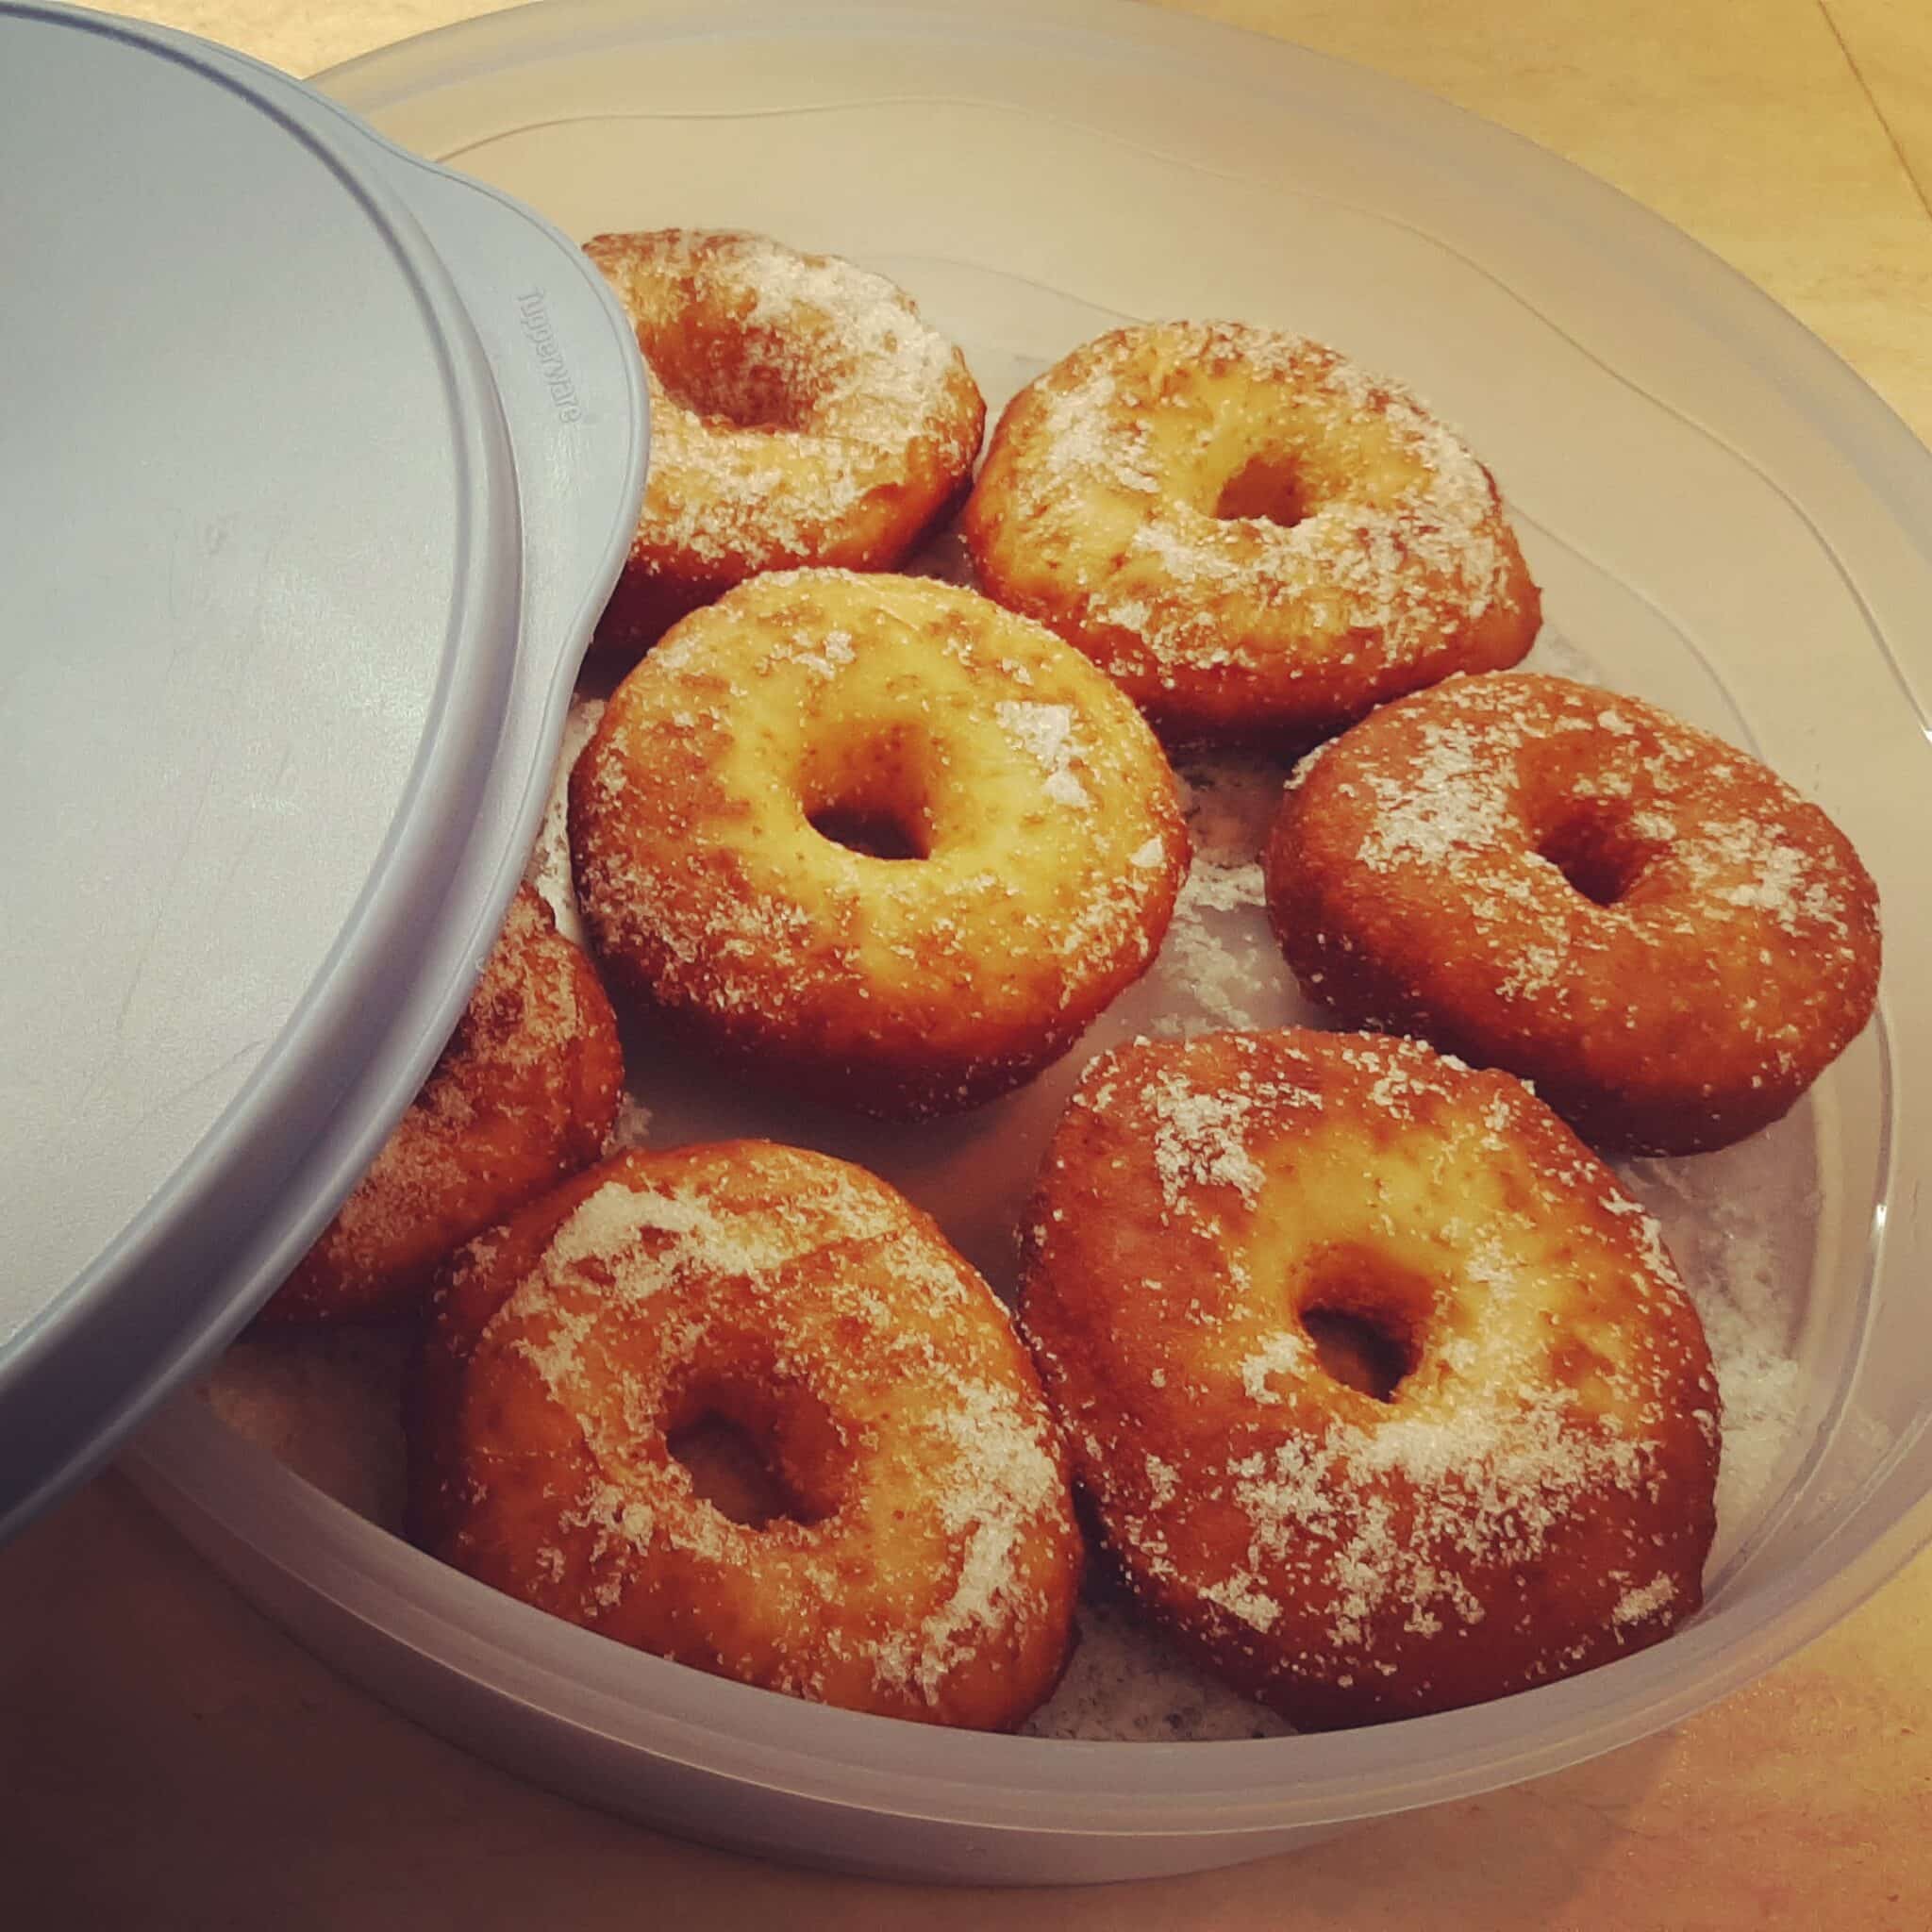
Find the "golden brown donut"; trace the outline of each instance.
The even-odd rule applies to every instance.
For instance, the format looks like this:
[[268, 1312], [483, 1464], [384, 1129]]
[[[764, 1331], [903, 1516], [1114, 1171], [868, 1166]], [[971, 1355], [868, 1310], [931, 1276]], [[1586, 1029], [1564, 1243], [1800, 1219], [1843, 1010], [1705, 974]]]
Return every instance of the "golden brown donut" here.
[[1166, 736], [1182, 740], [1304, 741], [1340, 728], [1381, 702], [1459, 671], [1496, 669], [1519, 661], [1536, 639], [1541, 605], [1491, 476], [1466, 445], [1405, 391], [1307, 339], [1232, 323], [1174, 323], [1120, 328], [1075, 351], [1018, 394], [1004, 413], [966, 511], [964, 529], [982, 586], [1001, 603], [1045, 623], [1115, 677]]
[[600, 1155], [619, 1104], [625, 1072], [614, 1015], [589, 960], [557, 931], [550, 909], [529, 886], [520, 888], [465, 1011], [425, 1084], [357, 1188], [258, 1319], [265, 1323], [387, 1319], [412, 1310], [441, 1262], [459, 1244]]
[[1076, 652], [970, 591], [931, 580], [822, 571], [761, 575], [681, 624], [619, 687], [572, 776], [569, 832], [579, 901], [598, 955], [618, 981], [744, 1073], [864, 1113], [913, 1119], [959, 1110], [1016, 1087], [1060, 1054], [1156, 955], [1186, 868], [1188, 846], [1171, 770], [1134, 708]]
[[[467, 1249], [439, 1294], [413, 1402], [411, 1483], [416, 1535], [432, 1553], [496, 1588], [623, 1642], [714, 1674], [824, 1703], [927, 1723], [1009, 1729], [1049, 1695], [1065, 1663], [1082, 1557], [1062, 1448], [1027, 1357], [992, 1293], [920, 1211], [870, 1174], [827, 1157], [759, 1141], [622, 1155], [571, 1182]], [[724, 1424], [764, 1467], [773, 1513], [745, 1522], [702, 1496], [677, 1447], [686, 1430]]]
[[651, 458], [646, 498], [629, 559], [598, 630], [598, 642], [638, 652], [680, 616], [758, 572], [816, 564], [881, 571], [898, 564], [966, 484], [984, 431], [985, 404], [959, 353], [923, 321], [910, 298], [888, 280], [834, 257], [802, 254], [756, 234], [673, 229], [593, 237], [585, 251], [617, 291], [636, 328], [649, 380]]
[[1846, 839], [1825, 816], [1754, 758], [1642, 702], [1546, 675], [1521, 674], [1457, 679], [1376, 712], [1297, 770], [1265, 858], [1271, 921], [1303, 990], [1348, 1021], [1416, 1033], [1468, 1059], [1520, 1074], [1591, 1142], [1603, 1148], [1680, 1154], [1726, 1145], [1781, 1117], [1864, 1025], [1874, 1003], [1881, 957], [1875, 889]]
[[1093, 1063], [1055, 1135], [1026, 1224], [1021, 1319], [1106, 1537], [1138, 1598], [1172, 1634], [1236, 1685], [1303, 1726], [1324, 1728], [1441, 1711], [1574, 1674], [1657, 1641], [1700, 1606], [1702, 1568], [1714, 1534], [1720, 1399], [1701, 1326], [1649, 1220], [1562, 1124], [1509, 1075], [1473, 1072], [1407, 1040], [1287, 1031], [1138, 1043]]

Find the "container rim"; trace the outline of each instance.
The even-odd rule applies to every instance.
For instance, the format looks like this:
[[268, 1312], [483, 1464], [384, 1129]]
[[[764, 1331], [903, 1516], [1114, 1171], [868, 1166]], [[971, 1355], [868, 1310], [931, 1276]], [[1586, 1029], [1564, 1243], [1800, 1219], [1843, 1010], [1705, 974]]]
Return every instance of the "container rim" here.
[[[807, 1703], [690, 1670], [559, 1620], [455, 1571], [318, 1491], [189, 1396], [162, 1414], [128, 1457], [129, 1474], [173, 1515], [184, 1507], [249, 1544], [267, 1562], [363, 1624], [490, 1694], [647, 1758], [853, 1811], [1027, 1835], [1181, 1837], [1320, 1827], [1466, 1797], [1567, 1768], [1685, 1719], [1766, 1671], [1855, 1608], [1932, 1539], [1932, 1504], [1923, 1474], [1903, 1467], [1927, 1441], [1925, 1419], [1894, 1446], [1811, 1555], [1739, 1604], [1702, 1615], [1665, 1642], [1570, 1679], [1458, 1711], [1352, 1730], [1254, 1740], [1173, 1742], [1047, 1740], [932, 1728]], [[1518, 1713], [1528, 1728], [1501, 1752], [1493, 1735], [1469, 1740], [1472, 1718]]]

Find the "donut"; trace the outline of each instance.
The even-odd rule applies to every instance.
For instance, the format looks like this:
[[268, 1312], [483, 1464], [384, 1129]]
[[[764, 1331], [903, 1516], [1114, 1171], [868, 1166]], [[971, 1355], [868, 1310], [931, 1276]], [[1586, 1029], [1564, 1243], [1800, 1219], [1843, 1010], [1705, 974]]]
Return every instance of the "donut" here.
[[1540, 602], [1490, 475], [1464, 443], [1403, 390], [1307, 339], [1232, 323], [1171, 323], [1117, 329], [1078, 349], [1021, 391], [1004, 412], [964, 516], [964, 532], [982, 586], [1000, 603], [1045, 623], [1118, 681], [1167, 738], [1201, 741], [1313, 741], [1392, 697], [1461, 671], [1505, 668], [1524, 657], [1539, 630]]
[[1822, 812], [1756, 760], [1647, 704], [1552, 676], [1517, 674], [1457, 679], [1377, 711], [1297, 769], [1264, 858], [1271, 923], [1303, 990], [1349, 1023], [1417, 1033], [1466, 1059], [1514, 1071], [1600, 1150], [1679, 1154], [1724, 1146], [1780, 1118], [1866, 1024], [1874, 1004], [1881, 955], [1875, 889], [1845, 838]]
[[584, 954], [558, 932], [548, 906], [527, 884], [519, 889], [467, 1008], [426, 1082], [359, 1183], [257, 1319], [267, 1324], [390, 1319], [417, 1309], [438, 1267], [453, 1250], [559, 1180], [599, 1158], [620, 1102], [625, 1072], [614, 1014]]
[[800, 254], [760, 235], [672, 229], [593, 237], [585, 251], [618, 293], [636, 328], [648, 376], [652, 447], [646, 497], [631, 553], [598, 630], [598, 642], [637, 654], [679, 617], [759, 571], [818, 564], [880, 571], [897, 565], [965, 487], [984, 432], [985, 404], [959, 353], [922, 320], [910, 297], [889, 281], [832, 256]]
[[1329, 1728], [1446, 1711], [1570, 1675], [1656, 1642], [1700, 1606], [1702, 1570], [1714, 1534], [1720, 1403], [1706, 1339], [1654, 1226], [1601, 1163], [1513, 1076], [1470, 1070], [1410, 1041], [1285, 1030], [1139, 1042], [1095, 1060], [1054, 1135], [1025, 1225], [1021, 1319], [1109, 1550], [1137, 1600], [1186, 1650], [1300, 1727]]
[[[847, 1708], [933, 1724], [1010, 1729], [1049, 1694], [1066, 1663], [1082, 1557], [1063, 1448], [1009, 1317], [929, 1219], [872, 1174], [829, 1157], [761, 1141], [624, 1154], [571, 1181], [470, 1246], [440, 1287], [410, 1406], [412, 1529], [429, 1552], [496, 1589], [636, 1648], [739, 1681]], [[704, 1429], [725, 1432], [750, 1469], [724, 1507], [703, 1492], [682, 1444]]]
[[816, 571], [760, 575], [680, 624], [616, 691], [572, 776], [568, 829], [579, 900], [594, 947], [616, 983], [749, 1076], [878, 1117], [914, 1119], [962, 1110], [1016, 1087], [1059, 1055], [1155, 956], [1186, 869], [1188, 847], [1173, 777], [1158, 743], [1130, 704], [1076, 652], [970, 591], [932, 580]]

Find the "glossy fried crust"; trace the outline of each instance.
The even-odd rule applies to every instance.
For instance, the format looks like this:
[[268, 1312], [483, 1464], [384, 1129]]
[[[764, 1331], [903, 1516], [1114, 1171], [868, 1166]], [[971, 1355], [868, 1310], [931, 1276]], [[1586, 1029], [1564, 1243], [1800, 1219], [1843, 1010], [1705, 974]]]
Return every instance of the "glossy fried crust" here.
[[618, 981], [748, 1075], [877, 1116], [915, 1119], [961, 1110], [1017, 1086], [1067, 1049], [1103, 1008], [1150, 964], [1167, 926], [1189, 854], [1172, 774], [1156, 740], [1123, 694], [1051, 635], [964, 590], [924, 579], [813, 572], [762, 575], [682, 623], [619, 687], [572, 776], [569, 830], [578, 897], [599, 956]]
[[1378, 711], [1302, 766], [1284, 803], [1265, 860], [1271, 921], [1303, 990], [1348, 1021], [1417, 1033], [1462, 1058], [1519, 1073], [1594, 1146], [1681, 1154], [1726, 1145], [1781, 1117], [1867, 1023], [1875, 1000], [1881, 953], [1875, 888], [1845, 838], [1824, 814], [1758, 762], [1645, 703], [1548, 676], [1521, 674], [1455, 680]]
[[[996, 1729], [1015, 1725], [1050, 1693], [1066, 1661], [1082, 1557], [1063, 1451], [1026, 1354], [993, 1294], [922, 1214], [874, 1175], [826, 1157], [758, 1141], [622, 1156], [569, 1183], [467, 1249], [440, 1291], [411, 1407], [411, 1490], [415, 1534], [429, 1551], [494, 1587], [621, 1641], [708, 1672], [820, 1702], [922, 1722]], [[765, 1457], [788, 1507], [755, 1528], [704, 1501], [671, 1443], [707, 1417], [735, 1424]]]
[[[1513, 1077], [1461, 1069], [1416, 1041], [1288, 1031], [1140, 1043], [1094, 1062], [1054, 1137], [1027, 1221], [1021, 1319], [1107, 1539], [1137, 1596], [1171, 1633], [1236, 1685], [1307, 1728], [1349, 1725], [1455, 1708], [1573, 1674], [1657, 1641], [1697, 1607], [1713, 1529], [1720, 1408], [1709, 1352], [1655, 1228], [1601, 1163]], [[1332, 1367], [1317, 1338], [1340, 1321], [1372, 1332], [1395, 1372], [1387, 1401]]]
[[984, 431], [985, 404], [959, 353], [925, 324], [909, 297], [889, 281], [833, 257], [803, 255], [763, 237], [734, 232], [666, 230], [593, 237], [585, 251], [619, 294], [636, 328], [649, 380], [652, 446], [647, 493], [630, 557], [598, 630], [598, 643], [637, 653], [678, 618], [757, 572], [818, 564], [883, 571], [898, 563], [965, 487]]
[[997, 428], [964, 518], [979, 581], [999, 602], [1045, 623], [1120, 682], [1166, 737], [1193, 741], [1307, 741], [1338, 729], [1379, 703], [1451, 674], [1513, 665], [1530, 648], [1540, 625], [1540, 601], [1489, 473], [1412, 395], [1307, 339], [1229, 323], [1168, 323], [1118, 329], [1075, 351], [1012, 399]]
[[521, 887], [465, 1012], [427, 1082], [355, 1191], [258, 1318], [267, 1323], [386, 1319], [416, 1309], [437, 1267], [462, 1242], [598, 1157], [618, 1108], [625, 1074], [614, 1016], [589, 960], [557, 930], [549, 908], [530, 887]]

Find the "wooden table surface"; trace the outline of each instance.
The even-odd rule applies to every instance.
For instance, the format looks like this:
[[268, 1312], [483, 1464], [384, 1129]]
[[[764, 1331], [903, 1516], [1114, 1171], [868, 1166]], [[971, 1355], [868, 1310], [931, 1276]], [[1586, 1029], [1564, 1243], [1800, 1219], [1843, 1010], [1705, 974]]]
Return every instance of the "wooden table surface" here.
[[[465, 1927], [974, 1926], [994, 1912], [1010, 1928], [1304, 1927], [1673, 1928], [1841, 1925], [1866, 1932], [1926, 1932], [1932, 1919], [1932, 1553], [1841, 1625], [1765, 1679], [1674, 1731], [1541, 1783], [1364, 1828], [1306, 1853], [1216, 1874], [1099, 1890], [980, 1895], [826, 1877], [697, 1848], [550, 1797], [440, 1742], [339, 1680], [249, 1609], [111, 1475], [92, 1483], [0, 1555], [0, 1924], [100, 1932], [125, 1927]], [[1687, 229], [1795, 311], [1932, 441], [1932, 6], [1913, 0], [1209, 0], [1189, 10], [1300, 41], [1432, 89], [1580, 162]], [[225, 41], [300, 75], [484, 8], [465, 0], [137, 0], [124, 10]]]

